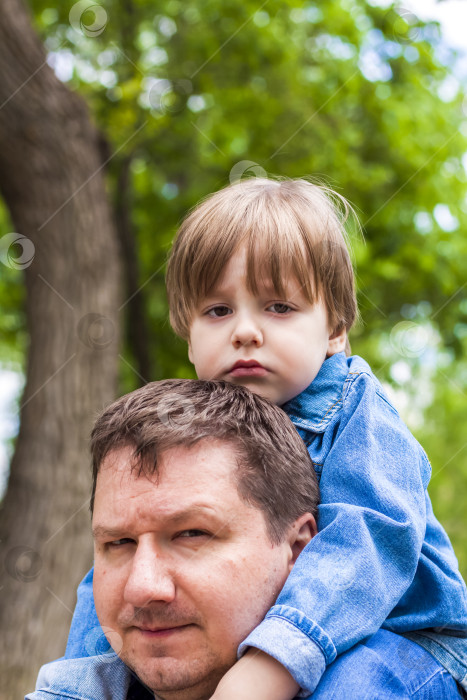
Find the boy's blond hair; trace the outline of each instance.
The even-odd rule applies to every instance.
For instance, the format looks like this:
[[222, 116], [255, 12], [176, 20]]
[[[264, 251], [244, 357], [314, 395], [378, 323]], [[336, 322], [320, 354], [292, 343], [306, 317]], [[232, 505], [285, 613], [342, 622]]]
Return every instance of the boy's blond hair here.
[[247, 249], [247, 287], [253, 293], [257, 293], [259, 280], [271, 281], [279, 298], [285, 298], [284, 281], [292, 277], [297, 280], [306, 299], [312, 304], [322, 298], [327, 310], [329, 327], [333, 333], [351, 329], [357, 313], [353, 270], [347, 246], [347, 235], [344, 227], [349, 211], [353, 211], [345, 199], [328, 188], [302, 179], [280, 179], [253, 178], [240, 181], [210, 195], [195, 207], [184, 220], [175, 239], [168, 263], [166, 279], [171, 323], [175, 332], [188, 341], [193, 313], [200, 301], [208, 295], [220, 279], [228, 262], [240, 246], [245, 245]]

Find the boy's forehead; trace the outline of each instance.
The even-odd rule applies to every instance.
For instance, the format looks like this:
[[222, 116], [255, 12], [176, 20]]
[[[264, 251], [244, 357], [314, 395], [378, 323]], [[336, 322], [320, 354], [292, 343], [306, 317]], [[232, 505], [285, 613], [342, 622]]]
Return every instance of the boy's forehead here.
[[[237, 274], [225, 275], [220, 276], [218, 280], [206, 291], [206, 297], [210, 297], [220, 293], [224, 293], [229, 294], [235, 291], [240, 287], [246, 288], [249, 292], [256, 293], [278, 293], [278, 286], [274, 284], [271, 276], [260, 276], [254, 279], [254, 284], [246, 275], [239, 272]], [[286, 279], [282, 281], [281, 290], [282, 291], [290, 286], [290, 282]]]
[[217, 293], [234, 291], [239, 285], [244, 285], [250, 292], [271, 293], [283, 293], [288, 290], [303, 286], [291, 264], [283, 260], [279, 267], [264, 255], [262, 259], [258, 253], [251, 259], [247, 246], [243, 245], [236, 250], [220, 271], [218, 276], [205, 291], [205, 297]]
[[[216, 282], [212, 285], [211, 292], [216, 291], [220, 291], [234, 289], [239, 285], [243, 285], [252, 291], [252, 282], [254, 279], [254, 286], [266, 291], [277, 291], [277, 285], [275, 285], [269, 270], [264, 269], [260, 270], [254, 270], [252, 274], [248, 275], [247, 270], [238, 266], [230, 268], [226, 266]], [[290, 283], [290, 278], [281, 276], [282, 286], [286, 286]]]

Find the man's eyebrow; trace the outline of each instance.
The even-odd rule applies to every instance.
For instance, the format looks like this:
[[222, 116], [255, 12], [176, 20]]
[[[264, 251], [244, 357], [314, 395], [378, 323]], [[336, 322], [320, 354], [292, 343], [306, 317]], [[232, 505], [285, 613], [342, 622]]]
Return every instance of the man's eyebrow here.
[[[164, 523], [175, 525], [188, 519], [194, 517], [201, 515], [215, 521], [219, 524], [223, 523], [223, 519], [222, 514], [217, 512], [212, 506], [202, 505], [192, 505], [183, 510], [165, 515], [163, 519]], [[92, 528], [93, 537], [97, 539], [112, 538], [117, 539], [127, 532], [132, 532], [123, 522], [121, 527], [107, 527], [103, 525], [97, 525]]]
[[211, 506], [199, 504], [195, 504], [185, 509], [166, 516], [166, 520], [172, 524], [176, 524], [194, 516], [202, 515], [218, 521], [222, 518], [221, 513], [219, 513]]
[[92, 531], [93, 536], [95, 539], [112, 538], [117, 538], [121, 536], [123, 529], [115, 529], [104, 527], [106, 526], [98, 525], [94, 527], [93, 526]]

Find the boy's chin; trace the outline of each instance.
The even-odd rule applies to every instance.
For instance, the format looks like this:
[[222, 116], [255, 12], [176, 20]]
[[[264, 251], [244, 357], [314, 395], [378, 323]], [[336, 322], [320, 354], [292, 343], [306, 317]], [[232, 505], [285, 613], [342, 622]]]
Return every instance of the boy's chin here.
[[229, 378], [229, 381], [233, 384], [245, 387], [254, 393], [264, 398], [277, 405], [285, 404], [289, 399], [289, 397], [283, 397], [283, 393], [277, 388], [260, 381], [256, 378], [252, 377], [243, 377], [241, 378]]

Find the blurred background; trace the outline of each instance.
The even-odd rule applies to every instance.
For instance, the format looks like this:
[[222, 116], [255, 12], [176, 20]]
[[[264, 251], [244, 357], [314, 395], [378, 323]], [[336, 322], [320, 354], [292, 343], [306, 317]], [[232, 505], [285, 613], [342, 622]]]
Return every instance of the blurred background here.
[[[467, 82], [466, 3], [462, 0], [406, 2], [403, 7], [384, 0], [323, 0], [318, 3], [283, 0], [111, 0], [52, 3], [48, 0], [3, 0], [0, 21], [0, 464], [2, 503], [0, 518], [2, 572], [0, 610], [0, 675], [7, 700], [32, 690], [39, 665], [63, 654], [78, 582], [91, 564], [87, 438], [94, 417], [111, 399], [148, 381], [170, 377], [193, 377], [185, 346], [170, 330], [164, 286], [165, 259], [181, 217], [203, 196], [240, 178], [268, 175], [317, 176], [352, 201], [364, 231], [350, 230], [362, 318], [350, 335], [352, 351], [366, 358], [427, 452], [434, 470], [429, 490], [436, 513], [451, 537], [464, 577], [467, 573], [467, 236]], [[91, 654], [99, 640], [89, 639]]]

